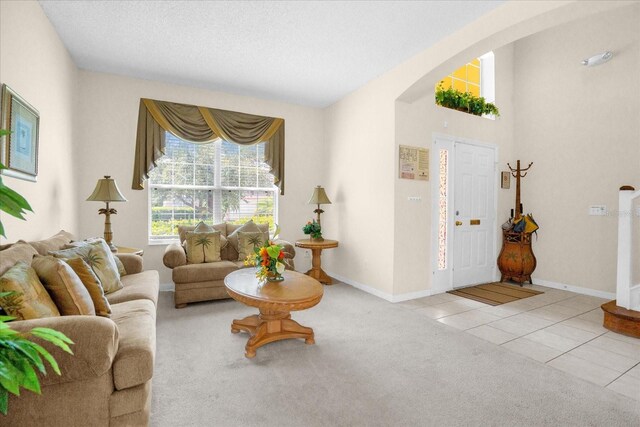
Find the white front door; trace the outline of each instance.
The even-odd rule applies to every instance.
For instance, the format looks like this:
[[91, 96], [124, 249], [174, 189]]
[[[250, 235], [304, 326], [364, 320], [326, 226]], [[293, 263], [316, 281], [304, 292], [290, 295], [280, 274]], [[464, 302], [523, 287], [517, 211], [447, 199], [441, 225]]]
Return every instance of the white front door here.
[[454, 288], [470, 285], [491, 282], [494, 278], [496, 261], [494, 248], [496, 235], [495, 212], [495, 168], [494, 164], [495, 152], [493, 148], [489, 147], [456, 142], [455, 146], [454, 185], [454, 202], [453, 211], [454, 215], [453, 284]]

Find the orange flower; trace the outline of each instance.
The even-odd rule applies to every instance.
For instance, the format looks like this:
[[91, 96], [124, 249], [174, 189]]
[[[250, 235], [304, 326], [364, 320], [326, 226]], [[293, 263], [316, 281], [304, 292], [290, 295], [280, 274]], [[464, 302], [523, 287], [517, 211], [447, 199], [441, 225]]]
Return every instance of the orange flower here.
[[282, 260], [283, 259], [285, 255], [283, 251], [281, 250], [278, 256], [278, 260]]
[[260, 248], [259, 253], [262, 257], [268, 256], [267, 249], [265, 247], [261, 247], [263, 248]]

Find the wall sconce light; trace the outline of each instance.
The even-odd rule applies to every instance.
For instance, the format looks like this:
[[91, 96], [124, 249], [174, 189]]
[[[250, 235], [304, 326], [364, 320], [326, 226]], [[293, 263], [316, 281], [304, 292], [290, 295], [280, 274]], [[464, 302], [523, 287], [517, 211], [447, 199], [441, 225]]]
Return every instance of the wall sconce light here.
[[613, 53], [609, 51], [605, 51], [607, 52], [600, 53], [582, 61], [581, 62], [582, 65], [590, 67], [600, 65], [608, 61], [612, 58], [613, 54]]

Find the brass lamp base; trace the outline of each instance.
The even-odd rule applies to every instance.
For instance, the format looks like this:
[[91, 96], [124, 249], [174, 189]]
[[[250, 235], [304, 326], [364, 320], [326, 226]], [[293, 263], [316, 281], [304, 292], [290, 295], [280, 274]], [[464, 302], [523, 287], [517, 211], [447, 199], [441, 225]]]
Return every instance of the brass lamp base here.
[[111, 228], [110, 215], [117, 214], [117, 210], [113, 208], [109, 208], [109, 204], [110, 203], [106, 202], [106, 208], [99, 209], [99, 214], [105, 214], [105, 220], [104, 239], [107, 244], [112, 252], [117, 252], [117, 248], [112, 241], [113, 234]]

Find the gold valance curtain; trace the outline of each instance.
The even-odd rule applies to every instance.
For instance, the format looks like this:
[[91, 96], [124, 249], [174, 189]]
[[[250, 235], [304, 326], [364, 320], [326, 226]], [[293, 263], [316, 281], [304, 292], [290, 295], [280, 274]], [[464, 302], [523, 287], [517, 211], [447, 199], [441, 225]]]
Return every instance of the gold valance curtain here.
[[280, 188], [280, 193], [284, 195], [284, 120], [280, 118], [267, 117], [197, 106], [147, 99], [141, 99], [140, 103], [132, 190], [140, 190], [144, 188], [144, 182], [148, 177], [149, 172], [155, 167], [158, 160], [165, 154], [165, 130], [180, 138], [193, 143], [208, 143], [221, 139], [243, 145], [249, 145], [265, 142], [265, 161], [270, 167], [270, 172], [274, 177], [274, 183]]

